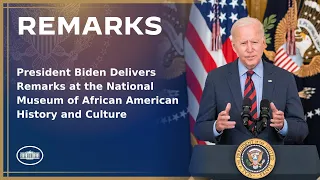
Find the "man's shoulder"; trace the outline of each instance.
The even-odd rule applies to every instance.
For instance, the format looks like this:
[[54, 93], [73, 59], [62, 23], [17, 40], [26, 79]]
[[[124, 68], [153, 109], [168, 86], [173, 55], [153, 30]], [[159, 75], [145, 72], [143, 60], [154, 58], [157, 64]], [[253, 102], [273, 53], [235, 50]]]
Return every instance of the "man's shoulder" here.
[[231, 66], [233, 66], [235, 62], [231, 62], [233, 63], [229, 63], [216, 68], [208, 72], [208, 75], [218, 75], [220, 76], [228, 73]]
[[284, 69], [274, 65], [274, 64], [266, 62], [268, 66], [272, 67], [272, 70], [278, 78], [279, 77], [287, 78], [293, 75], [292, 74], [292, 73]]

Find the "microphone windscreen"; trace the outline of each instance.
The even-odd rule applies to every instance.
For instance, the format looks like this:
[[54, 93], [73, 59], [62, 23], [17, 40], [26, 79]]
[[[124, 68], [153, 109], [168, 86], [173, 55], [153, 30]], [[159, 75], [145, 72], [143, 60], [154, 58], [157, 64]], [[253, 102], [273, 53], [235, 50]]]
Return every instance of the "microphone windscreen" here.
[[270, 108], [270, 101], [266, 99], [262, 99], [264, 100], [261, 100], [260, 105], [261, 108]]
[[252, 102], [250, 98], [244, 98], [243, 101], [243, 106], [250, 106], [251, 107], [252, 106]]

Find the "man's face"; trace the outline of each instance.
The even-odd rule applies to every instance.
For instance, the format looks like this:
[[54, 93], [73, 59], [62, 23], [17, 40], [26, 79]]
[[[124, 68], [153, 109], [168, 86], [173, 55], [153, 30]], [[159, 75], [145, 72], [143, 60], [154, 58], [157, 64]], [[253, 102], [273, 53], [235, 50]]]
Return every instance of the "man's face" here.
[[256, 24], [252, 24], [250, 25], [238, 27], [235, 31], [234, 37], [232, 37], [233, 43], [233, 48], [234, 50], [237, 54], [243, 64], [249, 69], [253, 69], [260, 61], [264, 50], [267, 46], [264, 39], [263, 35], [259, 30], [259, 26]]

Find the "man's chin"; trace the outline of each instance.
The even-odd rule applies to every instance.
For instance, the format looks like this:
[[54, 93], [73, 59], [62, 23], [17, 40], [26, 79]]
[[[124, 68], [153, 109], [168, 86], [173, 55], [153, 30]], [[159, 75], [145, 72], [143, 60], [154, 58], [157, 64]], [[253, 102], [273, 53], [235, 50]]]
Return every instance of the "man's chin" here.
[[251, 62], [247, 63], [248, 68], [252, 69], [259, 63], [255, 62]]

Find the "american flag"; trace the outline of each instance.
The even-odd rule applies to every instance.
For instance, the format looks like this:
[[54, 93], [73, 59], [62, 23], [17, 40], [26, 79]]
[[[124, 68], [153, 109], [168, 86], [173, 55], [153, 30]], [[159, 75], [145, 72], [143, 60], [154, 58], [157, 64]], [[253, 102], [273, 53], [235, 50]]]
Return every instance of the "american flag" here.
[[[245, 0], [200, 0], [192, 5], [189, 20], [186, 33], [185, 44], [186, 73], [187, 79], [188, 103], [189, 101], [188, 107], [190, 122], [190, 126], [191, 134], [194, 139], [193, 131], [196, 118], [198, 113], [200, 100], [208, 72], [227, 63], [234, 61], [237, 57], [232, 49], [230, 33], [231, 28], [234, 22], [243, 17], [248, 16], [246, 4]], [[222, 48], [215, 51], [212, 50], [213, 43], [212, 38], [215, 32], [212, 31], [214, 22], [220, 22], [218, 29], [220, 32], [222, 43]], [[197, 140], [197, 144], [209, 144], [211, 143]]]
[[281, 47], [277, 50], [276, 55], [274, 61], [274, 65], [284, 69], [288, 71], [293, 73], [294, 72], [298, 71], [300, 68], [296, 62], [288, 55], [285, 48], [283, 47]]

